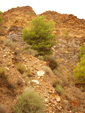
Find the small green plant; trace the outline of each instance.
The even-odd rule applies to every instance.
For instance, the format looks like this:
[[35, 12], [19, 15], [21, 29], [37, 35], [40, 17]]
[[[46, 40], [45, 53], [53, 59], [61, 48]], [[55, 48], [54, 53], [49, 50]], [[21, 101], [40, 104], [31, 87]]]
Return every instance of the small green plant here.
[[64, 94], [65, 90], [64, 89], [61, 85], [56, 85], [55, 89], [60, 95]]
[[51, 75], [52, 73], [52, 72], [51, 68], [47, 66], [43, 66], [42, 68], [43, 72], [44, 70], [47, 75]]
[[31, 12], [27, 11], [26, 13], [27, 15], [31, 15]]
[[2, 16], [0, 16], [0, 24], [2, 21]]
[[30, 77], [34, 76], [33, 75], [31, 69], [27, 68], [25, 74], [25, 76]]
[[53, 57], [49, 56], [45, 56], [44, 59], [47, 63], [47, 64], [52, 70], [57, 69], [58, 65], [56, 61]]
[[22, 75], [26, 70], [26, 68], [24, 64], [19, 62], [18, 64], [17, 62], [17, 69]]
[[0, 15], [4, 12], [0, 11]]
[[62, 84], [61, 80], [59, 79], [55, 79], [52, 84], [52, 86], [55, 88], [59, 83], [59, 85]]
[[7, 72], [5, 68], [4, 67], [0, 67], [0, 78], [4, 80], [8, 79], [7, 78]]
[[24, 91], [22, 95], [18, 96], [18, 99], [16, 104], [13, 108], [13, 113], [45, 113], [45, 108], [44, 101], [43, 97], [39, 95], [34, 91], [31, 89], [27, 89], [29, 90]]
[[81, 48], [79, 49], [80, 51], [78, 57], [79, 55], [79, 59], [81, 59], [85, 53], [85, 44], [79, 47]]
[[37, 56], [38, 54], [37, 50], [31, 49], [27, 49], [29, 50], [25, 50], [26, 53], [33, 56]]
[[69, 32], [65, 31], [64, 32], [65, 36], [68, 41], [69, 38]]
[[75, 84], [76, 84], [84, 88], [85, 88], [85, 53], [82, 58], [81, 58], [79, 63], [77, 65], [74, 70], [74, 80]]

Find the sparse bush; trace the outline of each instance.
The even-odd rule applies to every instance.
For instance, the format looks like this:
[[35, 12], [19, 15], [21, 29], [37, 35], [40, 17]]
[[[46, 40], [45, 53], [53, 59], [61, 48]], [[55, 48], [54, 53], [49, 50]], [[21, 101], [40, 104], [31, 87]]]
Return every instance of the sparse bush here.
[[5, 68], [4, 67], [0, 67], [0, 78], [4, 80], [8, 79], [7, 78], [7, 72]]
[[52, 69], [51, 71], [50, 67], [46, 66], [43, 66], [42, 68], [43, 72], [44, 70], [47, 75], [53, 74], [52, 73]]
[[54, 22], [52, 21], [45, 22], [45, 17], [43, 16], [40, 17], [38, 16], [33, 20], [32, 21], [30, 24], [30, 28], [28, 29], [24, 28], [23, 31], [23, 37], [24, 41], [28, 42], [26, 43], [32, 46], [32, 49], [37, 50], [39, 54], [39, 55], [43, 55], [47, 54], [48, 55], [53, 53], [52, 49], [52, 45], [53, 47], [56, 43], [57, 42], [53, 40], [56, 38], [56, 35], [52, 34], [54, 27]]
[[27, 67], [25, 74], [25, 76], [30, 77], [34, 76], [33, 75], [30, 69], [28, 68]]
[[38, 54], [37, 50], [31, 49], [27, 49], [29, 50], [25, 50], [26, 53], [33, 56], [37, 56]]
[[24, 91], [22, 95], [18, 96], [17, 104], [15, 105], [13, 109], [13, 113], [45, 113], [45, 109], [44, 102], [43, 100], [45, 100], [41, 97], [43, 96], [40, 96], [34, 91], [30, 89], [29, 89], [25, 91]]
[[10, 39], [6, 39], [5, 41], [4, 39], [4, 45], [8, 47], [10, 47], [10, 50], [11, 48], [14, 52], [16, 50], [17, 44], [18, 43], [10, 41]]
[[31, 12], [27, 11], [26, 13], [27, 15], [31, 15]]
[[6, 108], [2, 105], [0, 105], [0, 113], [6, 113]]
[[38, 58], [40, 60], [44, 60], [44, 57], [39, 55]]
[[52, 70], [57, 69], [58, 64], [57, 63], [55, 59], [49, 56], [45, 56], [44, 59], [46, 61], [48, 65]]
[[61, 85], [57, 85], [55, 88], [55, 89], [60, 95], [64, 94], [65, 90], [64, 89]]
[[74, 70], [74, 80], [75, 84], [76, 84], [85, 88], [85, 53], [82, 58], [81, 58], [79, 63], [77, 65]]
[[19, 62], [18, 64], [17, 62], [17, 67], [18, 71], [22, 74], [26, 71], [26, 68], [24, 64]]
[[52, 86], [55, 88], [58, 84], [61, 85], [62, 85], [62, 83], [60, 79], [57, 79], [53, 81]]
[[80, 51], [78, 57], [79, 55], [79, 59], [81, 59], [85, 53], [85, 44], [80, 47]]

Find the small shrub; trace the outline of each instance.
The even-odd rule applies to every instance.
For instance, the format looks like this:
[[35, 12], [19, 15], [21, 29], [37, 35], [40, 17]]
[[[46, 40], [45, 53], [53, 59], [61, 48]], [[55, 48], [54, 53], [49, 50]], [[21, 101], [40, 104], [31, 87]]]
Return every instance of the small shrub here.
[[7, 78], [7, 72], [5, 68], [4, 67], [0, 67], [0, 78], [4, 80], [8, 79]]
[[8, 47], [10, 47], [10, 49], [14, 50], [12, 51], [16, 50], [17, 44], [18, 43], [10, 41], [10, 39], [6, 39], [5, 41], [4, 39], [4, 45]]
[[31, 12], [26, 12], [27, 15], [31, 15]]
[[25, 91], [24, 91], [22, 95], [18, 96], [17, 104], [15, 105], [13, 109], [13, 113], [45, 113], [45, 108], [42, 96], [40, 96], [34, 91], [30, 89], [29, 89]]
[[78, 54], [79, 59], [81, 59], [85, 53], [85, 44], [81, 46], [80, 49], [79, 56]]
[[83, 55], [83, 56], [80, 60], [80, 61], [77, 65], [74, 70], [74, 80], [75, 84], [80, 86], [84, 88], [85, 88], [85, 55]]
[[29, 68], [27, 69], [26, 70], [25, 76], [32, 77], [33, 75], [30, 69]]
[[44, 57], [39, 55], [38, 58], [40, 60], [44, 60]]
[[55, 88], [59, 83], [59, 85], [63, 83], [58, 79], [57, 79], [53, 81], [52, 86]]
[[6, 108], [2, 105], [0, 105], [0, 113], [6, 113]]
[[60, 95], [64, 94], [65, 90], [64, 89], [61, 85], [57, 85], [55, 88], [55, 89]]
[[33, 56], [37, 56], [38, 54], [37, 50], [31, 49], [27, 49], [29, 50], [25, 50], [26, 53]]
[[48, 75], [52, 74], [52, 69], [51, 71], [50, 67], [46, 66], [44, 66], [43, 65], [42, 70], [46, 72], [47, 76]]
[[53, 70], [57, 68], [58, 65], [55, 59], [49, 56], [45, 56], [44, 59], [47, 63], [49, 67]]
[[0, 24], [2, 21], [2, 16], [0, 16]]
[[64, 31], [65, 36], [68, 41], [69, 38], [69, 32], [68, 31]]
[[24, 64], [20, 63], [18, 63], [17, 66], [18, 71], [22, 74], [26, 71], [26, 68]]

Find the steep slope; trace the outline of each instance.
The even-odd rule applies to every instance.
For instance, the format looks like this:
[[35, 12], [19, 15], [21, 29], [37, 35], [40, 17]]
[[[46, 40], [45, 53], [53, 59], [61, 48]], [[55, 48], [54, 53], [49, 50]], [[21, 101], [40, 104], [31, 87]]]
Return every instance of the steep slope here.
[[58, 42], [56, 46], [54, 48], [54, 56], [56, 59], [60, 64], [64, 64], [68, 69], [69, 67], [69, 70], [73, 69], [73, 66], [76, 65], [77, 61], [78, 63], [78, 54], [80, 45], [84, 45], [83, 44], [85, 41], [85, 20], [81, 19], [79, 19], [75, 16], [71, 14], [71, 15], [64, 14], [60, 14], [54, 11], [47, 11], [43, 13], [40, 15], [45, 15], [47, 20], [51, 20], [55, 21], [56, 25], [55, 24], [55, 29], [54, 33], [55, 33], [57, 37], [56, 39]]
[[[47, 62], [40, 60], [39, 59], [28, 54], [23, 51], [23, 47], [27, 45], [26, 44], [22, 39], [22, 28], [25, 26], [29, 26], [29, 22], [34, 18], [37, 16], [31, 7], [27, 6], [25, 7], [19, 7], [11, 9], [6, 12], [3, 13], [3, 21], [1, 25], [0, 34], [0, 67], [4, 67], [7, 71], [7, 82], [3, 81], [1, 77], [0, 80], [0, 104], [4, 106], [7, 110], [7, 113], [11, 113], [13, 105], [16, 104], [17, 96], [21, 94], [26, 87], [32, 86], [34, 89], [36, 91], [44, 96], [45, 100], [46, 109], [46, 113], [84, 113], [85, 111], [85, 92], [82, 92], [79, 88], [75, 87], [75, 86], [72, 80], [72, 74], [71, 72], [73, 71], [74, 65], [76, 65], [78, 61], [78, 54], [80, 45], [82, 45], [85, 41], [85, 20], [79, 19], [76, 17], [72, 15], [62, 14], [60, 14], [56, 12], [48, 11], [40, 15], [45, 15], [47, 20], [54, 20], [56, 23], [55, 28], [56, 28], [54, 32], [55, 33], [57, 38], [56, 39], [58, 43], [53, 47], [54, 51], [53, 57], [55, 58], [58, 63], [58, 69], [56, 73], [52, 72], [52, 70], [51, 70], [49, 75], [45, 73], [42, 77], [38, 76], [38, 74], [43, 68], [43, 66], [47, 66]], [[26, 66], [24, 67], [31, 69], [32, 77], [25, 77], [25, 75], [20, 73], [17, 68], [17, 63], [18, 63], [20, 62]], [[54, 89], [52, 85], [54, 80], [61, 81], [65, 92], [62, 96]], [[35, 81], [34, 83], [32, 82]]]

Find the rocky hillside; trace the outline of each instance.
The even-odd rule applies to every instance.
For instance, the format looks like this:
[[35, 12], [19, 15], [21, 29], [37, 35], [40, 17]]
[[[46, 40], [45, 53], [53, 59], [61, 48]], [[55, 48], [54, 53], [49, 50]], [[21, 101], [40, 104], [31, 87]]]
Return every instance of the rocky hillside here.
[[[45, 15], [47, 20], [52, 20], [56, 22], [54, 34], [55, 33], [57, 38], [56, 39], [58, 43], [53, 47], [54, 52], [53, 54], [53, 58], [55, 58], [58, 63], [58, 68], [56, 72], [52, 70], [47, 66], [47, 62], [33, 56], [29, 53], [25, 52], [23, 48], [27, 47], [26, 43], [22, 41], [22, 29], [23, 27], [28, 25], [29, 27], [29, 22], [34, 18], [37, 16], [31, 7], [27, 6], [25, 7], [19, 7], [11, 9], [6, 12], [2, 13], [3, 21], [0, 26], [1, 27], [0, 32], [0, 68], [6, 70], [6, 76], [4, 80], [2, 76], [0, 76], [0, 110], [2, 109], [6, 109], [6, 113], [12, 113], [12, 107], [16, 104], [17, 98], [18, 95], [22, 94], [23, 90], [28, 87], [32, 87], [35, 91], [44, 96], [44, 101], [46, 108], [46, 113], [85, 113], [85, 92], [76, 87], [75, 86], [72, 79], [72, 72], [75, 64], [76, 65], [78, 61], [78, 54], [80, 45], [82, 45], [85, 41], [85, 20], [79, 19], [73, 15], [61, 14], [58, 13], [53, 11], [48, 11], [38, 16]], [[61, 95], [54, 87], [55, 83], [56, 80], [58, 84], [62, 86], [64, 94]], [[23, 73], [19, 71], [18, 65], [23, 67], [24, 64], [24, 68], [30, 70], [30, 74], [26, 77], [26, 73], [23, 69]]]
[[56, 28], [54, 32], [56, 34], [58, 43], [54, 48], [55, 52], [54, 51], [54, 56], [59, 63], [66, 65], [66, 67], [69, 67], [69, 69], [72, 69], [74, 65], [78, 62], [78, 53], [80, 45], [82, 45], [85, 41], [85, 20], [81, 19], [79, 19], [75, 16], [71, 14], [70, 15], [64, 14], [60, 14], [54, 11], [47, 11], [43, 13], [40, 15], [45, 15], [47, 19], [47, 20], [51, 20], [55, 21], [56, 25], [55, 26]]
[[3, 13], [2, 18], [3, 16], [3, 21], [2, 26], [1, 24], [2, 29], [0, 33], [0, 34], [5, 35], [9, 32], [10, 32], [10, 29], [15, 30], [15, 29], [20, 30], [21, 27], [22, 29], [22, 27], [27, 25], [31, 19], [32, 20], [36, 15], [36, 14], [32, 9], [30, 6], [25, 6], [27, 7], [21, 7], [13, 8]]

